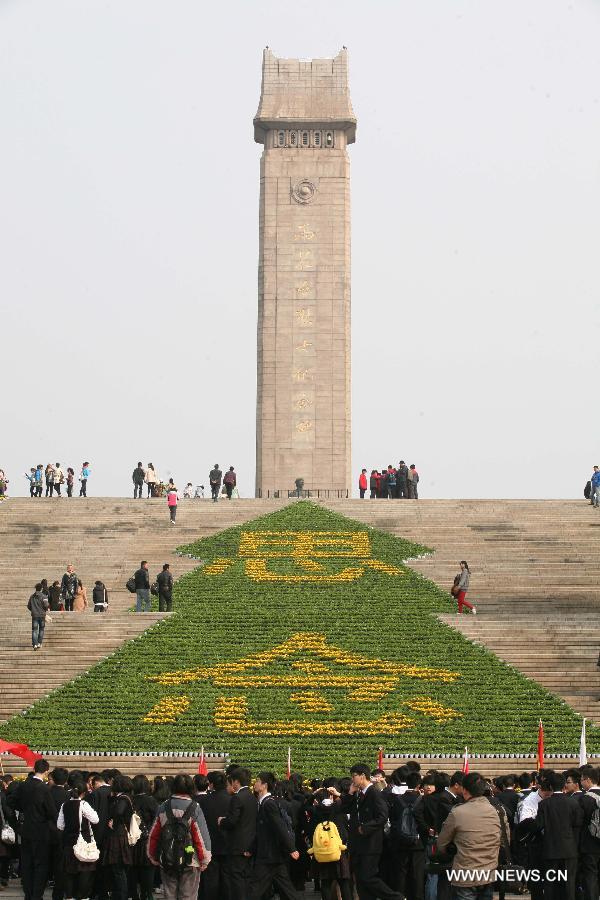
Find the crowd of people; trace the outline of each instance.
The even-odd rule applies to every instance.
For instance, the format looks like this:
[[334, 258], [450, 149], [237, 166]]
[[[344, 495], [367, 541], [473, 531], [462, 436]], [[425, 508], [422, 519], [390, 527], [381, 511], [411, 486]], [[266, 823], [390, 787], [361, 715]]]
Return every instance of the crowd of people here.
[[371, 900], [491, 900], [494, 891], [530, 892], [533, 900], [597, 900], [599, 893], [600, 845], [600, 770], [589, 764], [562, 772], [546, 769], [487, 780], [477, 772], [448, 775], [432, 769], [423, 774], [417, 761], [409, 761], [389, 775], [360, 763], [351, 767], [349, 777], [306, 782], [296, 773], [279, 782], [272, 772], [259, 772], [253, 780], [249, 770], [236, 764], [204, 775], [148, 778], [141, 773], [132, 779], [113, 769], [97, 772], [51, 768], [46, 760], [38, 759], [26, 780], [16, 781], [9, 774], [0, 779], [2, 838], [0, 845], [0, 888], [20, 876], [26, 900], [41, 900], [49, 882], [53, 900], [129, 900], [151, 900], [157, 890], [168, 900], [260, 900], [276, 891], [283, 900], [297, 900], [309, 881], [324, 900]]
[[[30, 468], [30, 473], [25, 473], [25, 477], [29, 482], [30, 497], [34, 498], [62, 496], [62, 487], [66, 489], [66, 496], [72, 497], [75, 483], [75, 470], [68, 466], [65, 473], [59, 461], [54, 464], [49, 463], [44, 467], [42, 463]], [[80, 485], [79, 497], [87, 497], [87, 483], [91, 473], [90, 465], [87, 461], [82, 464], [78, 480]]]
[[[35, 585], [34, 591], [28, 600], [27, 607], [31, 615], [32, 629], [32, 644], [33, 650], [39, 650], [42, 646], [47, 621], [52, 621], [51, 613], [62, 613], [66, 612], [83, 613], [90, 605], [86, 589], [81, 580], [75, 572], [73, 565], [69, 564], [61, 580], [55, 580], [51, 583], [45, 578]], [[100, 580], [96, 580], [93, 588], [91, 602], [95, 613], [107, 612], [109, 597], [105, 584]]]
[[[109, 608], [109, 593], [103, 581], [95, 580], [90, 603], [86, 589], [76, 572], [73, 565], [69, 563], [61, 580], [55, 580], [50, 583], [45, 577], [37, 584], [27, 603], [27, 608], [31, 614], [33, 651], [41, 649], [44, 638], [46, 623], [52, 620], [51, 613], [83, 613], [91, 604], [94, 613], [105, 613]], [[136, 594], [136, 612], [149, 612], [151, 608], [151, 594], [158, 598], [159, 612], [172, 612], [174, 579], [169, 564], [165, 563], [155, 579], [151, 583], [147, 560], [142, 560], [139, 568], [129, 580], [126, 585], [131, 592]]]
[[367, 469], [363, 468], [359, 476], [359, 498], [364, 499], [369, 490], [370, 499], [418, 499], [418, 491], [419, 475], [414, 464], [407, 466], [402, 459], [396, 468], [391, 464], [379, 471], [375, 469], [371, 470], [370, 476], [367, 475]]

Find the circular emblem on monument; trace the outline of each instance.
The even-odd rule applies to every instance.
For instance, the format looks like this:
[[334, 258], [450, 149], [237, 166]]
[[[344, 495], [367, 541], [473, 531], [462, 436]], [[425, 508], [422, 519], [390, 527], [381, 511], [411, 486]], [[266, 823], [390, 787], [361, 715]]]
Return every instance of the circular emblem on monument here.
[[292, 189], [292, 197], [297, 203], [306, 204], [311, 203], [315, 197], [317, 189], [314, 183], [307, 179], [301, 179]]

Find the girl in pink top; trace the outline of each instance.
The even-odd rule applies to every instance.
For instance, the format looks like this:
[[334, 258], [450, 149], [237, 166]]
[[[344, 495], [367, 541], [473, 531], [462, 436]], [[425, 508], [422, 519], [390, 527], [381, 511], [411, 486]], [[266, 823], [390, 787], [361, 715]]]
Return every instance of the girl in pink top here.
[[167, 488], [167, 502], [170, 514], [170, 521], [172, 525], [175, 525], [176, 514], [177, 510], [177, 489], [172, 478], [170, 478]]

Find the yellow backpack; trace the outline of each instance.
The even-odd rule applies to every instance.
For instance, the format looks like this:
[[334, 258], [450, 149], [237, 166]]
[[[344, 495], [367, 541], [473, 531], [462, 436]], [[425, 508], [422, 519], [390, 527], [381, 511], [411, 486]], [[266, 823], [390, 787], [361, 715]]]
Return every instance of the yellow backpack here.
[[342, 852], [346, 850], [346, 846], [342, 843], [337, 826], [334, 822], [325, 821], [318, 824], [313, 835], [313, 842], [312, 846], [308, 851], [309, 854], [313, 855], [317, 862], [322, 863], [336, 862], [340, 860]]

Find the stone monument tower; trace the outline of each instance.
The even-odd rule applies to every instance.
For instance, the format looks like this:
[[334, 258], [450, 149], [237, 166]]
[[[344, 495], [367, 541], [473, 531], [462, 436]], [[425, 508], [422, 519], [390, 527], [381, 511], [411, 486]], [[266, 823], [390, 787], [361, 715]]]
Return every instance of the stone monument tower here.
[[293, 489], [297, 478], [303, 478], [305, 489], [350, 489], [351, 479], [350, 330], [350, 175], [347, 145], [355, 141], [356, 121], [349, 96], [347, 51], [343, 48], [334, 59], [279, 59], [267, 48], [264, 52], [260, 105], [254, 121], [255, 141], [264, 145], [261, 161], [260, 207], [256, 496], [264, 497], [276, 490]]

